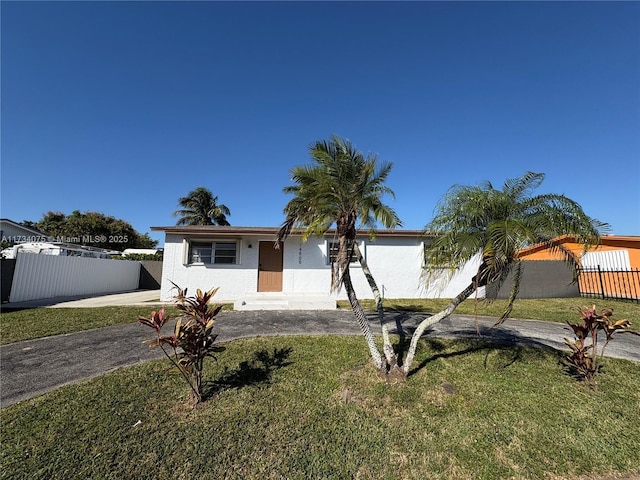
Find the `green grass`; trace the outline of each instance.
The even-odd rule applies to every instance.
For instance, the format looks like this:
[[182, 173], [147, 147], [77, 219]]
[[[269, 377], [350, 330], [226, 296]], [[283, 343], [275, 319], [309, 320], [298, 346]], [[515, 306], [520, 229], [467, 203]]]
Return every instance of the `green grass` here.
[[99, 478], [104, 479], [177, 479], [214, 478], [247, 479], [502, 479], [576, 478], [581, 475], [612, 475], [638, 473], [640, 464], [640, 364], [621, 360], [603, 359], [604, 370], [592, 388], [565, 375], [559, 353], [549, 349], [495, 346], [466, 341], [426, 340], [421, 344], [416, 361], [423, 366], [403, 385], [382, 384], [368, 362], [366, 346], [360, 337], [264, 337], [233, 341], [216, 362], [207, 363], [204, 374], [217, 394], [195, 408], [189, 405], [189, 389], [179, 376], [170, 372], [166, 359], [122, 369], [88, 382], [66, 386], [48, 394], [0, 410], [2, 434], [0, 478], [23, 479]]
[[[0, 335], [2, 344], [54, 335], [62, 334], [102, 327], [135, 322], [139, 316], [149, 316], [150, 312], [159, 307], [133, 306], [112, 306], [108, 307], [82, 308], [39, 308], [5, 312], [0, 313]], [[167, 309], [174, 315], [177, 311], [171, 307]]]
[[[49, 336], [69, 333], [103, 327], [136, 322], [139, 316], [149, 317], [151, 311], [160, 308], [157, 304], [147, 306], [117, 306], [86, 308], [37, 308], [12, 311], [3, 310], [0, 314], [0, 344], [5, 344]], [[178, 311], [172, 306], [166, 306], [167, 311], [173, 317], [178, 316]], [[229, 310], [233, 309], [233, 304], [223, 305], [223, 309]]]
[[[510, 318], [533, 319], [561, 322], [570, 321], [574, 322], [578, 320], [577, 309], [595, 304], [598, 308], [614, 308], [614, 318], [619, 319], [627, 318], [640, 328], [640, 303], [618, 300], [606, 300], [587, 298], [551, 298], [549, 299], [516, 299]], [[391, 311], [395, 310], [436, 313], [444, 309], [449, 302], [449, 299], [385, 299], [384, 304], [385, 310]], [[475, 299], [468, 299], [461, 303], [454, 313], [472, 315], [476, 312], [481, 316], [500, 317], [505, 310], [508, 300], [497, 300], [490, 302], [479, 299], [476, 303]], [[375, 310], [375, 303], [371, 300], [362, 300], [361, 303], [366, 310]], [[339, 308], [349, 309], [350, 307], [347, 301], [338, 301]]]

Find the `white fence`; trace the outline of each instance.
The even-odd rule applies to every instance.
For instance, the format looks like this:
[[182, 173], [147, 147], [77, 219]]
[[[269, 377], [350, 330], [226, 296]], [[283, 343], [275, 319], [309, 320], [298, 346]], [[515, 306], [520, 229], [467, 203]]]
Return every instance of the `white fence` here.
[[109, 293], [121, 292], [138, 288], [140, 274], [140, 262], [134, 262], [82, 257], [58, 256], [27, 253], [19, 253], [17, 257], [9, 301], [14, 302], [57, 297]]
[[600, 268], [603, 271], [627, 271], [631, 270], [631, 264], [628, 250], [609, 250], [605, 251], [587, 252], [582, 255], [581, 260], [581, 267], [585, 269], [596, 269]]

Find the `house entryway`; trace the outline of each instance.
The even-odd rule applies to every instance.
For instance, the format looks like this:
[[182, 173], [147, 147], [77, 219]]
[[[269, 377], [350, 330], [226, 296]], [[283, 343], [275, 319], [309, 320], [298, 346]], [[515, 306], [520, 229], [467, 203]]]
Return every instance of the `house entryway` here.
[[282, 292], [283, 278], [283, 245], [281, 241], [277, 250], [273, 242], [265, 241], [260, 241], [259, 246], [258, 292]]
[[303, 292], [303, 293], [283, 292], [283, 246], [282, 242], [279, 249], [274, 248], [274, 242], [263, 241], [259, 243], [259, 252], [258, 284], [256, 293], [247, 293], [239, 298], [234, 303], [234, 310], [336, 310], [336, 299], [328, 293]]

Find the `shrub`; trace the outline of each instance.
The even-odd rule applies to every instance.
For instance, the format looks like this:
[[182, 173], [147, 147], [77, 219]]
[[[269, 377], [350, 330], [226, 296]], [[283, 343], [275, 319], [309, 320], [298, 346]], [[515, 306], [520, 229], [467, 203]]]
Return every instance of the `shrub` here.
[[[176, 286], [178, 293], [175, 298], [177, 304], [176, 308], [185, 315], [177, 319], [173, 335], [169, 336], [161, 336], [161, 329], [167, 322], [169, 318], [164, 309], [151, 312], [151, 318], [139, 317], [139, 322], [154, 329], [156, 334], [155, 338], [149, 341], [151, 347], [160, 347], [166, 356], [180, 371], [192, 390], [194, 400], [197, 404], [203, 400], [202, 377], [203, 364], [206, 357], [211, 357], [215, 358], [214, 353], [223, 351], [224, 347], [214, 345], [217, 335], [212, 333], [215, 317], [223, 306], [208, 303], [219, 289], [213, 289], [203, 293], [199, 288], [194, 296], [187, 296], [187, 289], [183, 290]], [[166, 347], [171, 348], [172, 354], [168, 352]]]
[[[605, 349], [615, 333], [622, 332], [632, 333], [638, 335], [638, 333], [630, 330], [631, 323], [628, 319], [612, 320], [613, 309], [602, 309], [599, 315], [594, 304], [591, 308], [579, 309], [583, 321], [577, 324], [567, 323], [575, 335], [575, 340], [564, 339], [572, 353], [566, 357], [566, 363], [569, 367], [572, 374], [581, 379], [591, 381], [600, 370], [598, 363], [598, 355], [602, 358]], [[600, 331], [604, 332], [606, 340], [598, 353], [598, 335]]]

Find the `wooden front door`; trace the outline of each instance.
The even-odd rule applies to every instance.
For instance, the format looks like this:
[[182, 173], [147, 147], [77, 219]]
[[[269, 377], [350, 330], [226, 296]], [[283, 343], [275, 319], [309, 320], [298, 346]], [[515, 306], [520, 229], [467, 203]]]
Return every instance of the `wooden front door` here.
[[283, 254], [283, 245], [281, 241], [279, 250], [274, 248], [274, 242], [259, 242], [259, 258], [258, 281], [258, 292], [282, 292]]

